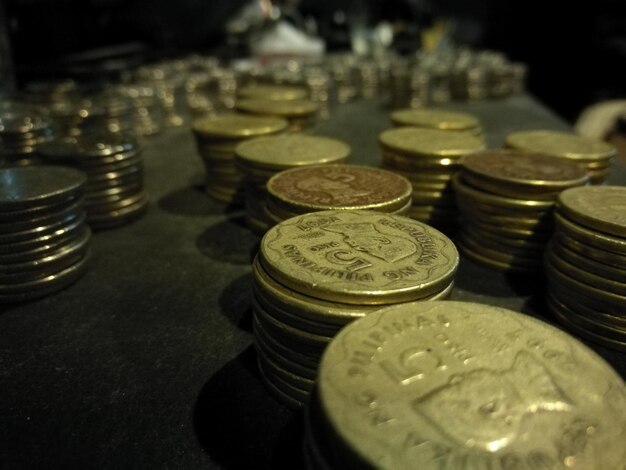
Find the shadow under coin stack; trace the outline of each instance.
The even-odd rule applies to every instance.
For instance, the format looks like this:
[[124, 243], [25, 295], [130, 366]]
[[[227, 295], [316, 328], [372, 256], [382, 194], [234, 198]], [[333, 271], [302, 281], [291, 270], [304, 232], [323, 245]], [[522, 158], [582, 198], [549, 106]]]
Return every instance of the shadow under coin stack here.
[[333, 339], [322, 357], [317, 381], [307, 409], [305, 423], [304, 456], [309, 469], [418, 469], [422, 470], [480, 468], [547, 468], [614, 469], [622, 466], [626, 455], [626, 398], [623, 380], [599, 355], [574, 338], [556, 328], [531, 317], [507, 309], [467, 302], [417, 302], [381, 309], [347, 326]]
[[436, 109], [400, 109], [392, 112], [390, 116], [391, 121], [394, 127], [414, 127], [430, 129], [465, 132], [476, 135], [482, 135], [482, 130], [480, 122], [476, 117], [466, 113], [454, 112]]
[[208, 117], [196, 121], [193, 126], [193, 130], [198, 152], [205, 166], [206, 171], [205, 190], [208, 195], [221, 202], [237, 205], [244, 205], [247, 185], [235, 162], [235, 148], [244, 141], [257, 137], [274, 135], [284, 132], [287, 128], [287, 121], [281, 118], [239, 115], [234, 114], [214, 117]]
[[495, 150], [481, 152], [465, 157], [462, 161], [462, 171], [453, 179], [457, 205], [462, 217], [459, 245], [463, 254], [477, 262], [495, 269], [506, 271], [536, 271], [541, 269], [544, 249], [553, 232], [553, 209], [559, 192], [569, 188], [586, 184], [588, 177], [584, 169], [572, 162], [546, 155], [525, 153], [516, 151]]
[[293, 169], [282, 172], [271, 178], [267, 185], [268, 192], [267, 201], [267, 213], [273, 225], [289, 218], [306, 213], [327, 210], [372, 210], [400, 215], [406, 215], [412, 203], [412, 185], [406, 178], [392, 172], [376, 168], [347, 164], [345, 165], [327, 165]]
[[52, 139], [53, 135], [53, 129], [47, 118], [39, 114], [36, 107], [15, 103], [0, 104], [0, 166], [24, 166], [39, 162], [34, 156], [38, 146]]
[[246, 214], [246, 222], [252, 230], [262, 235], [277, 222], [268, 216], [266, 201], [267, 197], [266, 184], [271, 177], [279, 172], [290, 168], [332, 163], [344, 162], [350, 154], [350, 147], [341, 141], [324, 137], [312, 136], [301, 134], [289, 134], [285, 135], [257, 138], [238, 145], [235, 150], [235, 162], [247, 181]]
[[236, 108], [240, 112], [248, 114], [264, 116], [273, 116], [286, 119], [289, 123], [289, 132], [297, 132], [305, 130], [314, 125], [316, 114], [319, 108], [318, 103], [308, 100], [282, 100], [282, 101], [266, 99], [242, 99], [237, 101]]
[[589, 177], [589, 182], [594, 185], [603, 183], [610, 172], [611, 163], [617, 153], [615, 147], [604, 142], [572, 134], [553, 131], [536, 130], [532, 131], [515, 132], [506, 136], [506, 147], [529, 152], [546, 154], [565, 159], [575, 162], [587, 170]]
[[445, 230], [455, 228], [457, 215], [451, 183], [452, 176], [459, 170], [461, 157], [474, 152], [484, 149], [484, 143], [482, 139], [469, 133], [404, 127], [384, 131], [379, 137], [379, 142], [382, 152], [383, 167], [406, 177], [413, 185], [412, 206], [409, 211], [409, 217], [439, 227]]
[[432, 300], [446, 298], [450, 293], [458, 264], [458, 252], [450, 239], [431, 227], [408, 218], [376, 212], [360, 211], [324, 211], [302, 215], [285, 221], [270, 229], [261, 241], [260, 251], [253, 265], [254, 282], [253, 289], [254, 334], [261, 376], [270, 391], [283, 403], [297, 408], [305, 402], [312, 387], [321, 354], [334, 335], [346, 324], [373, 311], [381, 306], [417, 300]]
[[67, 287], [82, 276], [88, 263], [91, 232], [86, 224], [83, 203], [83, 190], [86, 179], [83, 173], [69, 168], [42, 166], [0, 169], [0, 303], [20, 302], [45, 296]]
[[134, 137], [127, 134], [118, 133], [95, 136], [88, 136], [54, 141], [42, 147], [39, 152], [43, 159], [50, 163], [67, 165], [82, 170], [87, 176], [87, 182], [85, 186], [85, 208], [89, 225], [94, 229], [103, 229], [116, 227], [132, 221], [143, 215], [148, 204], [148, 197], [144, 189], [143, 161], [141, 155], [143, 149]]
[[558, 320], [572, 331], [589, 340], [622, 351], [626, 350], [626, 187], [608, 186], [573, 188], [560, 194], [557, 205], [555, 234], [550, 244], [546, 260], [546, 273], [548, 281], [548, 305]]

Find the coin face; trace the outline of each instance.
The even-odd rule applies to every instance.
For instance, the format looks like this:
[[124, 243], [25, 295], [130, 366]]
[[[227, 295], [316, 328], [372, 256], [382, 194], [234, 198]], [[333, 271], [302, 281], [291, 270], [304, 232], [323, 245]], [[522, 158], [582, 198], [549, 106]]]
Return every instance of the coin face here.
[[404, 206], [411, 197], [412, 187], [410, 182], [405, 178], [388, 171], [363, 166], [349, 165], [325, 165], [288, 170], [280, 173], [271, 178], [267, 184], [268, 192], [274, 197], [290, 205], [313, 210], [354, 208], [392, 210]]
[[626, 458], [626, 394], [623, 381], [597, 354], [567, 334], [533, 318], [501, 308], [472, 303], [444, 301], [428, 303], [418, 302], [381, 309], [349, 325], [341, 331], [326, 349], [321, 362], [318, 381], [320, 406], [332, 429], [358, 459], [373, 467], [401, 469], [497, 468], [618, 468]]
[[317, 103], [307, 100], [296, 100], [280, 101], [268, 99], [243, 99], [237, 101], [236, 106], [237, 110], [248, 113], [264, 115], [272, 115], [284, 117], [291, 117], [308, 116], [316, 113], [319, 107]]
[[463, 131], [475, 129], [481, 126], [478, 119], [470, 114], [464, 113], [432, 109], [402, 109], [391, 113], [391, 120], [395, 125], [423, 127], [433, 129]]
[[572, 188], [561, 193], [558, 199], [559, 209], [572, 220], [589, 228], [621, 237], [626, 237], [626, 187], [616, 186], [595, 186], [593, 187]]
[[331, 163], [337, 163], [345, 160], [350, 153], [350, 146], [338, 140], [324, 137], [312, 136], [301, 134], [290, 134], [286, 135], [256, 138], [242, 143], [237, 146], [235, 152], [237, 158], [242, 164], [274, 169], [284, 169], [307, 165]]
[[604, 142], [572, 134], [560, 132], [543, 130], [517, 132], [510, 134], [506, 137], [506, 146], [511, 148], [539, 153], [544, 153], [560, 157], [565, 157], [577, 160], [588, 161], [606, 160], [615, 155], [616, 149], [612, 146]]
[[249, 116], [243, 115], [233, 114], [214, 117], [209, 117], [198, 120], [193, 125], [193, 131], [203, 136], [219, 139], [235, 139], [266, 135], [276, 133], [283, 131], [287, 128], [287, 123], [284, 119], [276, 117]]
[[458, 266], [458, 252], [450, 239], [432, 227], [404, 217], [368, 211], [320, 211], [289, 219], [272, 228], [261, 241], [260, 259], [264, 268], [275, 279], [294, 290], [313, 297], [352, 304], [384, 304], [419, 299], [444, 289], [452, 280]]
[[379, 135], [379, 143], [384, 148], [407, 155], [421, 155], [439, 157], [459, 157], [480, 150], [484, 149], [484, 143], [482, 139], [464, 132], [456, 132], [405, 127], [386, 130]]

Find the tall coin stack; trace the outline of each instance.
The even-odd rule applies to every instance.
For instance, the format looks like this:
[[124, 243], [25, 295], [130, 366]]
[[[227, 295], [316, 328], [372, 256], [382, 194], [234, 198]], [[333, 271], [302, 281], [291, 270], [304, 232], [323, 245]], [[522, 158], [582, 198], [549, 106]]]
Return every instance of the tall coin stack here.
[[455, 226], [457, 214], [454, 202], [454, 193], [451, 187], [451, 178], [459, 170], [461, 157], [474, 152], [484, 149], [483, 139], [469, 133], [407, 127], [401, 127], [385, 131], [379, 135], [379, 142], [382, 152], [383, 167], [406, 177], [413, 185], [412, 206], [409, 212], [409, 216], [419, 221], [447, 229]]
[[53, 135], [53, 130], [48, 118], [39, 113], [35, 107], [18, 103], [2, 103], [0, 107], [0, 166], [24, 166], [34, 163], [38, 160], [33, 158], [38, 146], [52, 139]]
[[476, 153], [465, 157], [462, 161], [462, 171], [453, 179], [457, 198], [456, 202], [462, 217], [459, 246], [463, 254], [484, 265], [504, 271], [535, 271], [541, 269], [544, 249], [553, 232], [553, 208], [559, 192], [571, 187], [584, 185], [588, 180], [585, 170], [572, 162], [542, 154], [532, 154], [516, 151], [493, 150]]
[[111, 228], [128, 223], [143, 215], [148, 203], [148, 198], [144, 188], [143, 161], [141, 155], [143, 149], [133, 136], [119, 133], [79, 137], [75, 139], [58, 140], [41, 147], [39, 153], [48, 162], [72, 166], [83, 171], [87, 176], [85, 187], [85, 208], [89, 225], [95, 229]]
[[289, 131], [296, 132], [306, 130], [314, 125], [316, 114], [319, 108], [318, 103], [308, 100], [301, 99], [295, 100], [288, 100], [252, 99], [242, 99], [237, 101], [236, 108], [240, 112], [248, 114], [264, 116], [273, 116], [283, 118], [287, 120], [289, 124]]
[[132, 116], [133, 128], [136, 134], [140, 136], [150, 136], [155, 135], [161, 132], [163, 123], [163, 110], [154, 88], [152, 87], [136, 85], [121, 85], [116, 88], [132, 102]]
[[589, 340], [622, 351], [626, 350], [626, 187], [608, 186], [573, 188], [560, 194], [557, 205], [555, 234], [550, 244], [546, 260], [546, 271], [548, 282], [548, 305], [556, 317], [572, 331]]
[[215, 117], [208, 117], [196, 121], [193, 126], [193, 130], [198, 152], [203, 161], [206, 170], [205, 191], [212, 197], [221, 202], [232, 204], [244, 204], [247, 185], [235, 162], [235, 148], [246, 140], [258, 137], [274, 135], [284, 132], [287, 128], [287, 121], [281, 118], [240, 115], [224, 115]]
[[477, 118], [469, 114], [436, 109], [400, 109], [392, 112], [390, 116], [391, 121], [394, 127], [400, 127], [404, 126], [443, 130], [468, 132], [477, 135], [483, 134], [480, 122]]
[[253, 265], [254, 282], [253, 288], [254, 334], [262, 380], [273, 394], [285, 404], [298, 407], [307, 400], [322, 352], [335, 334], [350, 321], [368, 314], [381, 306], [417, 300], [433, 300], [447, 297], [451, 290], [458, 263], [458, 253], [453, 243], [444, 235], [431, 227], [408, 218], [376, 212], [360, 211], [322, 211], [291, 218], [270, 229], [261, 241], [260, 251]]
[[280, 136], [262, 137], [244, 142], [235, 148], [235, 162], [247, 182], [246, 215], [246, 222], [251, 229], [262, 235], [275, 223], [267, 215], [267, 198], [266, 183], [273, 175], [286, 169], [313, 165], [344, 162], [350, 154], [350, 147], [341, 141], [324, 137], [312, 136], [301, 134], [289, 134]]
[[543, 130], [534, 130], [511, 133], [506, 138], [506, 146], [513, 149], [546, 154], [574, 161], [587, 170], [591, 184], [602, 184], [610, 172], [611, 163], [616, 154], [616, 149], [611, 145], [601, 141], [567, 133]]
[[86, 179], [81, 172], [68, 168], [41, 166], [0, 169], [0, 303], [19, 302], [44, 296], [65, 288], [81, 277], [87, 267], [91, 232], [85, 222], [83, 202], [83, 191]]
[[571, 336], [534, 318], [501, 308], [473, 303], [446, 301], [442, 302], [417, 302], [381, 309], [345, 327], [332, 341], [322, 357], [317, 382], [306, 412], [304, 454], [309, 469], [350, 468], [418, 469], [423, 470], [477, 468], [550, 468], [611, 469], [621, 467], [626, 458], [626, 397], [623, 379], [599, 355]]
[[355, 165], [327, 165], [293, 169], [281, 172], [271, 178], [267, 184], [267, 214], [273, 225], [289, 218], [306, 213], [327, 210], [370, 210], [401, 215], [406, 215], [412, 205], [412, 185], [406, 178], [392, 172], [381, 169]]

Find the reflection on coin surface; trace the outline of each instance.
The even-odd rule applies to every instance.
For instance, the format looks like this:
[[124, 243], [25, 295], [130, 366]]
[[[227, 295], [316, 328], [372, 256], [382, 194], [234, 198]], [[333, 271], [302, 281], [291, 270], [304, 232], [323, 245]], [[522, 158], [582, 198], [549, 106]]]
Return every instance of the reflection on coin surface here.
[[401, 127], [382, 132], [379, 136], [379, 142], [382, 147], [404, 155], [419, 155], [443, 157], [459, 157], [480, 150], [484, 149], [484, 143], [482, 139], [464, 132], [456, 132], [406, 127]]
[[344, 448], [354, 453], [352, 459], [377, 468], [455, 469], [460, 468], [566, 468], [597, 469], [620, 468], [626, 459], [626, 395], [623, 381], [597, 354], [570, 336], [540, 321], [502, 308], [470, 303], [446, 301], [427, 303], [418, 302], [381, 309], [349, 325], [338, 334], [323, 354], [318, 381], [320, 407]]
[[394, 125], [399, 126], [413, 126], [434, 129], [463, 131], [476, 129], [480, 127], [480, 123], [478, 119], [471, 114], [434, 109], [401, 109], [391, 113], [390, 118]]
[[263, 135], [280, 132], [287, 128], [287, 122], [283, 119], [279, 118], [241, 115], [234, 114], [214, 117], [209, 117], [196, 121], [193, 126], [193, 130], [204, 137], [227, 139], [231, 139], [244, 138]]
[[572, 188], [561, 193], [558, 198], [559, 210], [573, 221], [592, 229], [620, 237], [626, 237], [626, 187], [618, 186], [598, 186], [592, 187]]

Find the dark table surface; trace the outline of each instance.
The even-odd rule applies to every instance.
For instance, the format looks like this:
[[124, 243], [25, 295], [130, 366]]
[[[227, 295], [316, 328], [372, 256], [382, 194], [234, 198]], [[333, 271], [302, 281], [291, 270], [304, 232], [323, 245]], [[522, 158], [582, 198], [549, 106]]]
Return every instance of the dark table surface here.
[[[146, 184], [152, 200], [146, 217], [129, 226], [93, 234], [91, 268], [79, 282], [58, 294], [30, 303], [0, 308], [0, 468], [237, 468], [300, 467], [301, 416], [278, 404], [264, 389], [257, 376], [252, 342], [250, 300], [251, 273], [250, 262], [259, 241], [244, 225], [242, 211], [210, 200], [201, 190], [203, 172], [189, 128], [172, 130], [149, 140], [145, 152]], [[462, 259], [452, 299], [495, 304], [552, 321], [541, 298], [542, 278], [512, 278]], [[472, 112], [482, 119], [490, 147], [500, 147], [508, 131], [539, 128], [567, 130], [566, 124], [531, 98], [524, 95], [501, 101], [456, 104], [450, 108]], [[336, 108], [331, 120], [319, 123], [314, 132], [346, 140], [353, 148], [351, 162], [378, 165], [377, 133], [389, 127], [386, 110], [371, 102], [356, 102]], [[626, 374], [626, 354], [589, 344], [618, 370], [623, 378]], [[615, 184], [626, 184], [626, 166], [615, 165], [609, 181]]]

